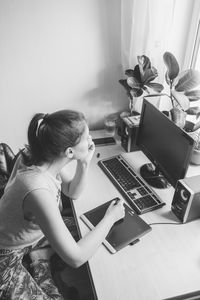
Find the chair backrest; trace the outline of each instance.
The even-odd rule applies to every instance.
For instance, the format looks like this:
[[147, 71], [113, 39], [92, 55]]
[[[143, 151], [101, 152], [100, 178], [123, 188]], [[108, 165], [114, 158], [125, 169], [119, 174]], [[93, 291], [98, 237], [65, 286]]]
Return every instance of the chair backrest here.
[[15, 155], [11, 148], [5, 143], [0, 143], [0, 197], [3, 195], [4, 189], [11, 173], [13, 168], [15, 159]]

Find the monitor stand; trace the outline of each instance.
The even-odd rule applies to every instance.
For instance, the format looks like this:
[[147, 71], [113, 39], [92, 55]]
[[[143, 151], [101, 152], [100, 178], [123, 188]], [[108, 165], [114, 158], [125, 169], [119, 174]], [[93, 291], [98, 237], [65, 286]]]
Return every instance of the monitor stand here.
[[148, 164], [144, 164], [140, 169], [140, 173], [143, 179], [151, 186], [157, 188], [167, 188], [171, 186], [167, 180], [161, 173], [157, 167], [153, 167], [155, 166], [151, 163], [146, 163]]

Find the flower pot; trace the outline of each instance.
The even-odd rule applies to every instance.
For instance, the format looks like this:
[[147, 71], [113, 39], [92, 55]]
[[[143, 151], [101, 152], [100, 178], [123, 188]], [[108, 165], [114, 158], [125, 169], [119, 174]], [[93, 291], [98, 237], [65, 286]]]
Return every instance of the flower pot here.
[[188, 132], [188, 136], [189, 134], [193, 139], [195, 143], [192, 152], [190, 159], [190, 163], [196, 165], [200, 165], [200, 137], [199, 132]]
[[191, 164], [200, 165], [200, 150], [194, 148], [192, 151], [191, 158], [190, 157], [190, 162]]
[[172, 108], [170, 112], [171, 114], [171, 118], [172, 120], [178, 127], [183, 128], [185, 127], [186, 120], [186, 116], [187, 116], [186, 112], [182, 110], [175, 107], [176, 108]]

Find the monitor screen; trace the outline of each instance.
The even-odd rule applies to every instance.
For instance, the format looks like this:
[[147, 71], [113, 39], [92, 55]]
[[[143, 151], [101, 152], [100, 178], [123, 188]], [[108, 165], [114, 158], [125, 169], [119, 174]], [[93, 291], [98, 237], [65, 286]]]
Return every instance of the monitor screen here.
[[175, 124], [164, 114], [148, 101], [144, 99], [142, 108], [137, 143], [139, 147], [147, 157], [148, 157], [152, 164], [147, 164], [141, 167], [140, 172], [142, 177], [151, 185], [158, 188], [165, 188], [170, 184], [175, 187], [178, 180], [184, 178], [189, 164], [191, 154], [194, 144], [194, 140], [183, 130]]

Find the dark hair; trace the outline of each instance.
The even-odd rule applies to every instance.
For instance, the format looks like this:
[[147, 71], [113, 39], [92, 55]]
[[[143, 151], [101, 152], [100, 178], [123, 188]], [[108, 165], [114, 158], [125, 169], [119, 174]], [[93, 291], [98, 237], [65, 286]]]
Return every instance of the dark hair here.
[[56, 158], [69, 147], [72, 147], [78, 144], [85, 129], [86, 120], [83, 114], [79, 112], [71, 110], [62, 110], [49, 114], [43, 114], [41, 113], [35, 114], [30, 123], [28, 129], [28, 139], [27, 154], [24, 158], [26, 164], [35, 164], [39, 165], [45, 162], [52, 162]]

